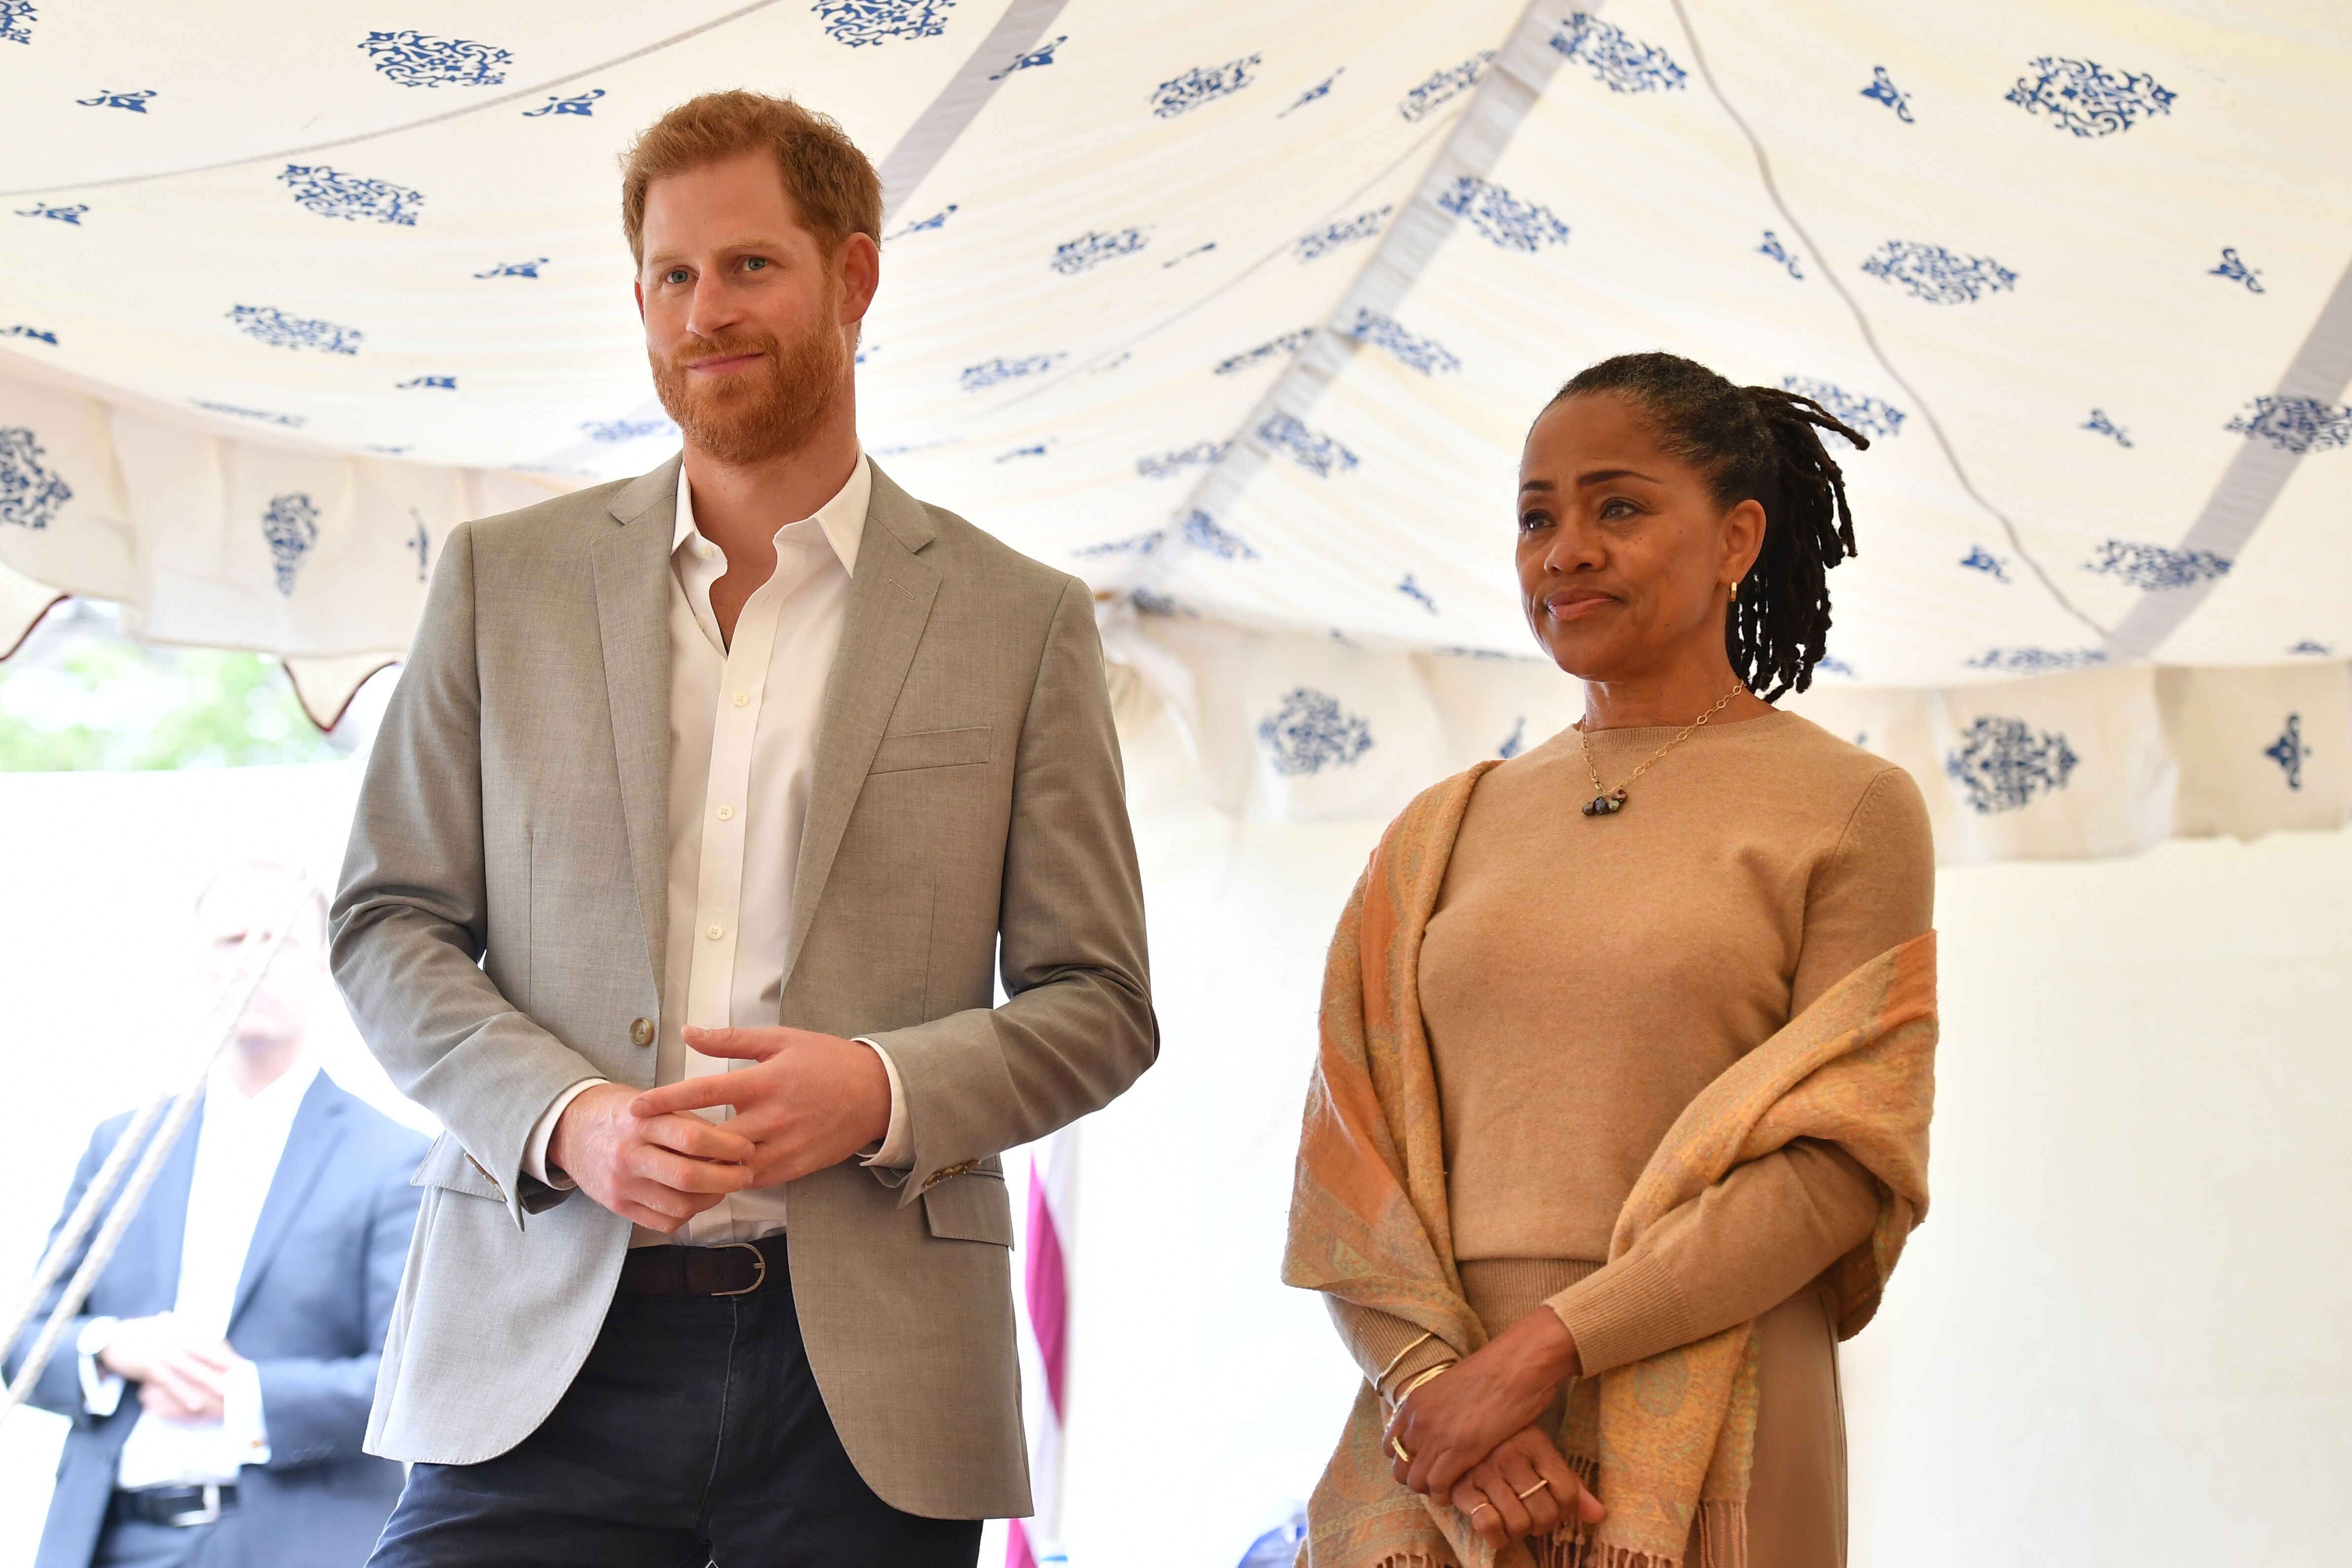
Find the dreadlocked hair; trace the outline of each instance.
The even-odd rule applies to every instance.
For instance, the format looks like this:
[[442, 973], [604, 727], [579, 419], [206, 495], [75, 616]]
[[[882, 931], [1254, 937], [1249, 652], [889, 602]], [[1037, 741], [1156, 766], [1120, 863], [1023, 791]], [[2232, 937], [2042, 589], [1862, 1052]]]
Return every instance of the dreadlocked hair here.
[[1627, 396], [1656, 425], [1664, 451], [1706, 476], [1714, 500], [1725, 509], [1751, 499], [1762, 505], [1767, 521], [1759, 557], [1738, 587], [1725, 626], [1730, 664], [1750, 690], [1768, 701], [1808, 689], [1832, 623], [1825, 572], [1858, 552], [1841, 470], [1822, 442], [1821, 430], [1833, 431], [1861, 450], [1870, 442], [1809, 397], [1771, 387], [1738, 387], [1704, 365], [1671, 353], [1654, 352], [1616, 356], [1590, 366], [1567, 383], [1552, 401], [1607, 392]]

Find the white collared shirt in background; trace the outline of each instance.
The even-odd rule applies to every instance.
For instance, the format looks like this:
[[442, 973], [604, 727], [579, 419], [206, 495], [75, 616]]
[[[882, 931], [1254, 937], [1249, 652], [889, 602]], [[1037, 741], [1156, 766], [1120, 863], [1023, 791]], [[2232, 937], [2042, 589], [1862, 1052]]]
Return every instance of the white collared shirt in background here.
[[[772, 1026], [778, 1023], [796, 873], [826, 687], [844, 626], [872, 487], [869, 461], [861, 454], [846, 484], [813, 516], [777, 530], [775, 570], [741, 607], [730, 646], [721, 636], [709, 595], [729, 566], [724, 552], [696, 528], [688, 478], [680, 467], [671, 559], [668, 930], [661, 982], [655, 1083], [659, 1085], [754, 1065], [703, 1056], [684, 1045], [682, 1027]], [[783, 1229], [785, 1195], [782, 1185], [732, 1194], [669, 1237], [636, 1226], [631, 1245], [706, 1245], [758, 1239]], [[902, 1165], [908, 1155], [903, 1087], [887, 1053], [876, 1047], [891, 1084], [889, 1131], [868, 1164]], [[535, 1123], [524, 1166], [530, 1175], [551, 1182], [545, 1154], [556, 1121], [575, 1096], [604, 1079], [588, 1079], [565, 1089]], [[700, 1113], [717, 1122], [733, 1114], [724, 1106]]]
[[[205, 1340], [226, 1338], [253, 1234], [300, 1105], [318, 1072], [317, 1063], [305, 1057], [249, 1100], [240, 1091], [226, 1065], [216, 1065], [209, 1075], [203, 1104], [172, 1314]], [[116, 1485], [122, 1489], [234, 1482], [241, 1466], [267, 1464], [270, 1455], [257, 1367], [241, 1358], [230, 1371], [222, 1420], [184, 1423], [142, 1411], [120, 1453]], [[114, 1413], [123, 1394], [123, 1379], [99, 1367], [96, 1357], [115, 1326], [115, 1320], [97, 1319], [86, 1327], [79, 1345], [85, 1407], [100, 1417]]]

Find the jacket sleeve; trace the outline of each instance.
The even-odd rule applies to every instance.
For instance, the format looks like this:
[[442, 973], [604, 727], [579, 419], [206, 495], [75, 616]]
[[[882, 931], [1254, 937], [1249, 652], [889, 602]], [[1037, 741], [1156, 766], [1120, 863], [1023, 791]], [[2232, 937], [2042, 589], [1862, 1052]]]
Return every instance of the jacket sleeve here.
[[[914, 1150], [901, 1190], [902, 1203], [980, 1159], [1042, 1136], [1112, 1100], [1156, 1059], [1159, 1030], [1150, 1002], [1140, 876], [1126, 808], [1120, 755], [1090, 596], [1074, 578], [1064, 589], [1048, 631], [1017, 745], [1000, 912], [1000, 964], [1006, 1003], [871, 1036], [903, 1077]], [[901, 1173], [877, 1167], [877, 1177], [897, 1185]]]
[[409, 1184], [406, 1170], [424, 1153], [421, 1146], [408, 1150], [405, 1161], [388, 1162], [370, 1201], [360, 1277], [352, 1282], [362, 1311], [355, 1353], [337, 1358], [288, 1358], [257, 1362], [264, 1421], [270, 1449], [269, 1468], [275, 1470], [360, 1457], [377, 1379], [378, 1368], [422, 1196], [421, 1189]]
[[[51, 1357], [29, 1394], [29, 1404], [68, 1416], [78, 1428], [94, 1426], [100, 1418], [84, 1405], [76, 1341], [93, 1315], [84, 1311], [69, 1321]], [[56, 1222], [43, 1248], [44, 1257], [79, 1203], [123, 1129], [121, 1123], [110, 1122], [99, 1129], [80, 1160]], [[9, 1347], [4, 1370], [11, 1384], [88, 1251], [91, 1237], [86, 1236], [68, 1267], [44, 1294], [38, 1309], [16, 1345]]]
[[481, 784], [480, 694], [476, 658], [474, 551], [471, 525], [459, 525], [446, 544], [415, 639], [372, 751], [331, 921], [332, 970], [361, 1032], [399, 1090], [433, 1111], [504, 1195], [516, 1221], [568, 1195], [524, 1175], [524, 1155], [535, 1120], [562, 1091], [598, 1070], [513, 1005], [480, 967], [488, 929]]

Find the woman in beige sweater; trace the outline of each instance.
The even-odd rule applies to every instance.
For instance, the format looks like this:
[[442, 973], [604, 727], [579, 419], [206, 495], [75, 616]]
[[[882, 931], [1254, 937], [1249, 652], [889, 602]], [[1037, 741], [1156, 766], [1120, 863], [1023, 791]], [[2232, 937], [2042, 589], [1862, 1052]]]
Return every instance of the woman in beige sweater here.
[[1575, 1384], [1753, 1320], [1760, 1380], [1744, 1527], [1749, 1568], [1823, 1568], [1844, 1562], [1844, 1437], [1826, 1270], [1870, 1239], [1882, 1193], [1872, 1174], [1835, 1143], [1805, 1138], [1738, 1166], [1609, 1262], [1612, 1227], [1653, 1152], [1693, 1097], [1851, 972], [1930, 928], [1933, 858], [1923, 801], [1906, 773], [1769, 702], [1809, 683], [1829, 622], [1824, 573], [1854, 549], [1841, 479], [1815, 426], [1867, 445], [1805, 398], [1733, 384], [1692, 362], [1654, 353], [1603, 362], [1570, 381], [1531, 428], [1522, 462], [1517, 557], [1524, 607], [1539, 643], [1588, 692], [1583, 723], [1476, 780], [1417, 958], [1420, 1008], [1441, 1107], [1451, 1244], [1464, 1297], [1493, 1339], [1468, 1356], [1401, 1319], [1328, 1296], [1341, 1337], [1394, 1412], [1387, 1436], [1397, 1481], [1459, 1508], [1491, 1546], [1535, 1536], [1538, 1563], [1571, 1556], [1553, 1531], [1602, 1511], [1553, 1442]]

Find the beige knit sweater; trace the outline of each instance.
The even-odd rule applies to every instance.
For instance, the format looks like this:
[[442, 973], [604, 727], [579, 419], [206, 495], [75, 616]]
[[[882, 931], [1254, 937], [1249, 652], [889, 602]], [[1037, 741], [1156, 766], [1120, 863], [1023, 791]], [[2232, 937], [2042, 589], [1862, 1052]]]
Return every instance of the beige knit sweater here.
[[[1842, 1152], [1807, 1140], [1746, 1165], [1655, 1227], [1625, 1257], [1601, 1268], [1615, 1219], [1638, 1174], [1677, 1115], [1700, 1089], [1853, 968], [1931, 926], [1934, 860], [1924, 803], [1907, 773], [1791, 714], [1702, 729], [1633, 784], [1623, 811], [1594, 819], [1580, 813], [1593, 792], [1574, 730], [1487, 773], [1472, 798], [1420, 956], [1419, 983], [1443, 1107], [1454, 1250], [1491, 1333], [1546, 1297], [1576, 1338], [1585, 1373], [1593, 1375], [1756, 1317], [1790, 1297], [1869, 1234], [1878, 1203], [1873, 1181]], [[1395, 1362], [1415, 1333], [1401, 1322], [1330, 1300], [1344, 1340], [1386, 1390], [1453, 1352], [1431, 1343]], [[1602, 782], [1612, 788], [1675, 732], [1673, 729], [1597, 731], [1591, 745]]]

